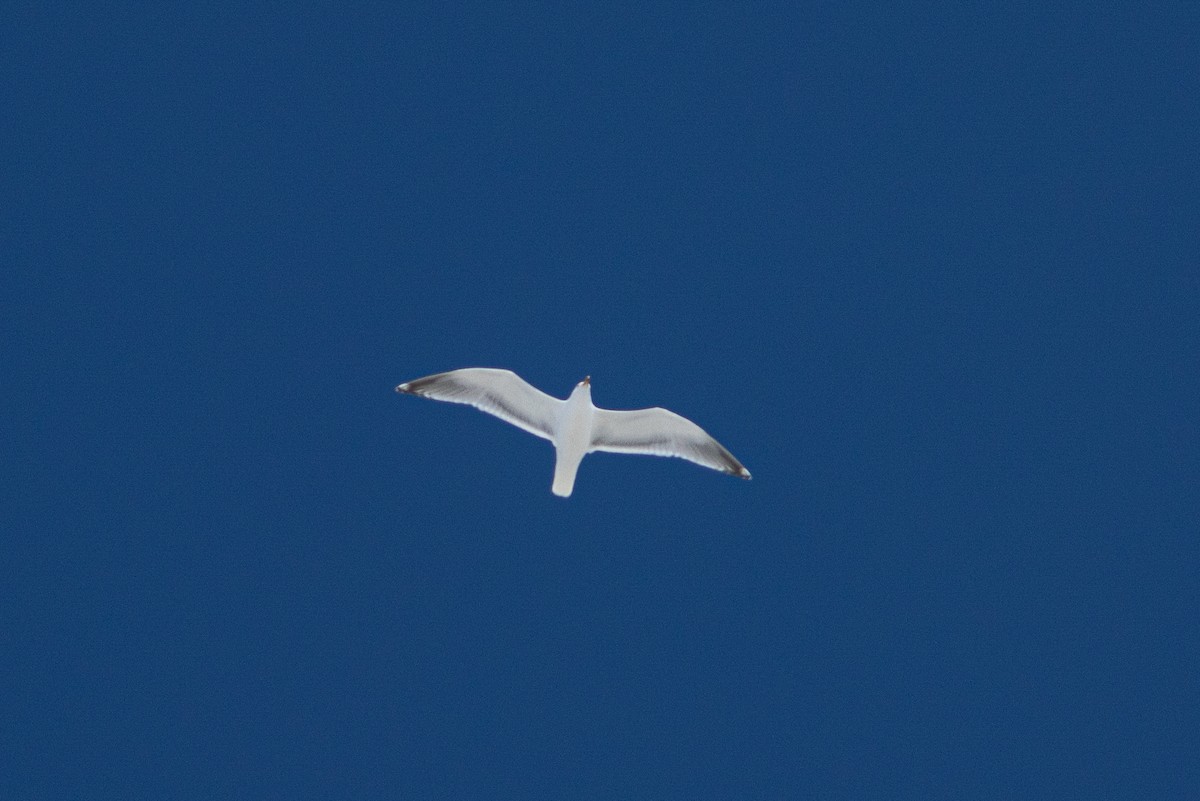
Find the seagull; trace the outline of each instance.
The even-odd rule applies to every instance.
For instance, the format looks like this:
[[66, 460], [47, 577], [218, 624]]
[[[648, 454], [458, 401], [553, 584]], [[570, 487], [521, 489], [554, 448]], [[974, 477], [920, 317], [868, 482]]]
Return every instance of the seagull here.
[[395, 392], [473, 406], [554, 444], [557, 456], [551, 492], [561, 497], [570, 497], [578, 468], [585, 454], [597, 451], [679, 457], [745, 479], [751, 479], [751, 473], [725, 448], [698, 426], [680, 415], [659, 407], [625, 411], [601, 409], [592, 404], [590, 375], [579, 382], [566, 400], [557, 399], [540, 391], [509, 370], [488, 368], [464, 368], [420, 378], [397, 386]]

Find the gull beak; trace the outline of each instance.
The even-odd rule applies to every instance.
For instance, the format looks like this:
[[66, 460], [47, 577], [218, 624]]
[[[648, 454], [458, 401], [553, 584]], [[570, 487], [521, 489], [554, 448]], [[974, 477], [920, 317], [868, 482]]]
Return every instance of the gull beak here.
[[585, 376], [581, 383], [583, 385], [590, 385], [590, 376]]

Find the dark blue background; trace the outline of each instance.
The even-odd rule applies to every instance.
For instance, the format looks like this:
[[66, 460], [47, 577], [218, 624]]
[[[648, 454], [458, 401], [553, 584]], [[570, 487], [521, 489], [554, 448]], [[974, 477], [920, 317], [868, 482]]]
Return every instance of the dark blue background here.
[[[279, 3], [179, 12], [159, 5], [8, 9], [2, 37], [3, 259], [3, 673], [0, 792], [4, 798], [1182, 798], [1198, 785], [1200, 265], [1200, 15], [1192, 3], [1009, 10], [1009, 3], [886, 11], [869, 6], [486, 7], [305, 6]], [[674, 460], [592, 455], [567, 502], [549, 494], [554, 452], [544, 442], [471, 410], [395, 396], [394, 384], [444, 369], [504, 366], [559, 397], [589, 373], [601, 407], [664, 405], [700, 422], [755, 472], [748, 484]]]

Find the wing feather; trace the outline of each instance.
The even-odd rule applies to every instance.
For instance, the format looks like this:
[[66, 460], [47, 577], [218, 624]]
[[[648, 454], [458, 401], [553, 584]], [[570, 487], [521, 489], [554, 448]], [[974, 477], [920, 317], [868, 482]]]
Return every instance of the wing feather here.
[[449, 402], [471, 405], [539, 437], [552, 440], [557, 426], [558, 410], [565, 402], [543, 393], [509, 370], [486, 368], [465, 368], [432, 375], [399, 385], [395, 390], [400, 393], [416, 395]]
[[696, 424], [681, 416], [666, 409], [656, 407], [646, 409], [623, 411], [596, 409], [593, 421], [593, 436], [590, 450], [623, 453], [679, 457], [707, 467], [747, 479], [751, 477], [749, 471], [725, 448]]

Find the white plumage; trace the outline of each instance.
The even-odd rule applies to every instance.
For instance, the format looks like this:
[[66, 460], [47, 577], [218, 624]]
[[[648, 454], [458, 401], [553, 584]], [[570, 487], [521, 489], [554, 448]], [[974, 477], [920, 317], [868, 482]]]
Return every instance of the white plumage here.
[[556, 451], [556, 463], [552, 491], [563, 498], [571, 494], [579, 464], [587, 453], [598, 451], [678, 457], [746, 479], [751, 477], [749, 471], [726, 449], [697, 425], [681, 416], [662, 408], [621, 411], [601, 409], [591, 404], [590, 377], [578, 383], [567, 400], [554, 398], [533, 387], [511, 371], [491, 368], [466, 368], [433, 375], [398, 385], [396, 392], [474, 406], [554, 444]]

